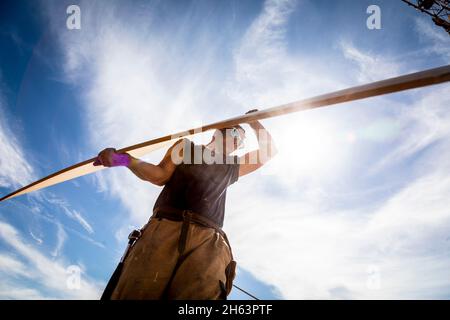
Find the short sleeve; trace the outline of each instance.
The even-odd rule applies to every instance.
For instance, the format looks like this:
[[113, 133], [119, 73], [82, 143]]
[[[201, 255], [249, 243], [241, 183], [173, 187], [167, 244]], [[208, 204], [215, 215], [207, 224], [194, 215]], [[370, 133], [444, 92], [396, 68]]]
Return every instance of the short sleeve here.
[[198, 152], [195, 152], [196, 145], [190, 140], [186, 138], [185, 137], [182, 141], [183, 145], [183, 158], [182, 162], [185, 164], [191, 164], [195, 163], [196, 159], [194, 159], [194, 155], [198, 154]]

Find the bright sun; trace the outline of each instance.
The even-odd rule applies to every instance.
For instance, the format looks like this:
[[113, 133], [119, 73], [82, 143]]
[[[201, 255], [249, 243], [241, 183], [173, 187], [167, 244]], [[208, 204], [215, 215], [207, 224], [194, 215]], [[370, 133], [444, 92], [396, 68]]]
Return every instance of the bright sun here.
[[267, 169], [273, 174], [279, 174], [284, 176], [289, 180], [295, 180], [307, 176], [320, 178], [326, 176], [331, 178], [338, 175], [345, 159], [349, 158], [349, 148], [355, 142], [356, 138], [354, 134], [340, 128], [329, 120], [324, 118], [302, 117], [298, 116], [293, 119], [284, 119], [278, 123], [270, 126], [270, 130], [277, 146], [279, 153], [269, 164]]

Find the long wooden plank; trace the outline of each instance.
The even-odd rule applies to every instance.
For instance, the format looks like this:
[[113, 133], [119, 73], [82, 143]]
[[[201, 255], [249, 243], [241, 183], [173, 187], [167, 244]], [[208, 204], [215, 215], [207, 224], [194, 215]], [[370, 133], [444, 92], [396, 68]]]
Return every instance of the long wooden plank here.
[[[139, 157], [170, 144], [181, 137], [185, 137], [210, 130], [223, 128], [246, 122], [264, 119], [309, 109], [333, 105], [391, 93], [438, 84], [450, 81], [450, 65], [449, 65], [401, 76], [333, 92], [302, 100], [297, 101], [224, 120], [200, 127], [150, 140], [118, 150], [120, 152], [127, 152], [136, 157]], [[104, 169], [102, 166], [93, 166], [96, 157], [94, 157], [54, 173], [19, 189], [1, 198], [0, 202], [29, 192], [34, 191]]]

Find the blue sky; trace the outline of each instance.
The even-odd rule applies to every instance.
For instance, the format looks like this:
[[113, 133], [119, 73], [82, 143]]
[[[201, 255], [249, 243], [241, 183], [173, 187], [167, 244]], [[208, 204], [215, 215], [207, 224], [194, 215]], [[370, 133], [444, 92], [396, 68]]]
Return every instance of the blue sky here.
[[[398, 1], [283, 1], [1, 1], [0, 18], [0, 191], [3, 195], [39, 178], [95, 155], [99, 150], [111, 146], [118, 148], [246, 112], [255, 107], [264, 108], [367, 82], [450, 63], [450, 41], [446, 33], [433, 25], [429, 18]], [[243, 178], [229, 189], [225, 224], [239, 267], [235, 283], [259, 297], [279, 299], [448, 298], [450, 294], [450, 211], [450, 169], [448, 163], [450, 146], [449, 85], [441, 85], [263, 121], [278, 143], [279, 155], [258, 172]], [[160, 189], [136, 178], [125, 168], [113, 168], [0, 203], [0, 298], [97, 299], [120, 257], [130, 230], [145, 223]], [[81, 8], [81, 30], [66, 29], [66, 6], [76, 3]], [[373, 3], [381, 8], [381, 30], [368, 30], [366, 8]], [[81, 271], [81, 284], [75, 288], [69, 286], [71, 265]], [[149, 161], [159, 161], [164, 149], [144, 157]], [[247, 298], [234, 289], [230, 299]], [[208, 133], [195, 138], [199, 143], [208, 138]], [[248, 150], [255, 144], [249, 135]]]

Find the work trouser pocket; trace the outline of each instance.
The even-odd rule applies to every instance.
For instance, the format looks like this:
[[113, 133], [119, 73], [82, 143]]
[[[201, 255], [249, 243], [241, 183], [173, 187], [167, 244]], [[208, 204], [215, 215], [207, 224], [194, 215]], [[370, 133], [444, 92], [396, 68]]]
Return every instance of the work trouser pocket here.
[[232, 260], [230, 262], [225, 269], [226, 281], [224, 284], [221, 280], [220, 284], [222, 292], [222, 299], [226, 300], [228, 296], [232, 289], [233, 283], [236, 273], [236, 268], [237, 264], [236, 261]]

